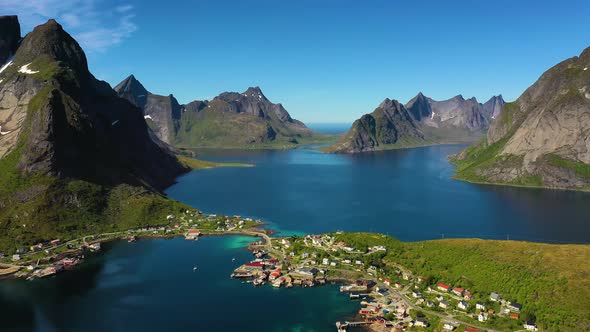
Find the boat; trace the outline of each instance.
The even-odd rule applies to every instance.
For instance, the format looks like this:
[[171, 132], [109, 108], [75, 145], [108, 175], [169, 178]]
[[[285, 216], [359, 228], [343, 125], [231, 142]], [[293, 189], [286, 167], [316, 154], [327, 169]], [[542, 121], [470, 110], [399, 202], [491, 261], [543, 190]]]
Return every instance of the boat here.
[[128, 240], [128, 243], [132, 243], [137, 241], [135, 240], [137, 240], [135, 236], [130, 236]]
[[197, 270], [197, 266], [194, 266], [193, 268], [193, 272]]
[[354, 299], [359, 299], [360, 297], [360, 295], [359, 294], [355, 294], [351, 293], [350, 292], [349, 297], [351, 300]]

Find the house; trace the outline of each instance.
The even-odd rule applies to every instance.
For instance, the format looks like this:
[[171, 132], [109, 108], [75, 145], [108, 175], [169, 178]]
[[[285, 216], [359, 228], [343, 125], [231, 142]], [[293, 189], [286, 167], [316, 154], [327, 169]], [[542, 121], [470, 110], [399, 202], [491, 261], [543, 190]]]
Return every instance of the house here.
[[439, 302], [439, 307], [445, 309], [447, 309], [450, 305], [450, 303], [444, 300], [443, 300]]
[[441, 295], [437, 295], [436, 298], [438, 302], [439, 300], [439, 302], [444, 300], [444, 297]]
[[464, 301], [460, 301], [458, 304], [458, 308], [463, 310], [467, 310], [469, 306], [469, 304], [468, 303]]
[[244, 264], [247, 270], [263, 270], [265, 265], [264, 264], [263, 262], [255, 261]]
[[447, 285], [442, 283], [438, 283], [437, 285], [437, 289], [441, 291], [448, 292], [450, 288], [451, 287]]
[[477, 302], [476, 305], [476, 309], [485, 310], [485, 304], [482, 302]]
[[58, 245], [60, 244], [60, 240], [58, 239], [57, 239], [50, 241], [50, 244], [53, 245]]
[[498, 294], [494, 292], [493, 291], [490, 295], [490, 300], [495, 301], [493, 302], [497, 302], [501, 301], [501, 296]]
[[403, 286], [399, 283], [397, 281], [394, 285], [394, 287], [399, 289], [400, 288]]
[[320, 271], [316, 268], [312, 267], [303, 267], [295, 271], [295, 273], [312, 277], [316, 275]]
[[386, 278], [384, 282], [385, 285], [390, 286], [390, 279]]
[[534, 322], [529, 320], [530, 321], [525, 322], [523, 326], [525, 330], [532, 331], [538, 331], [538, 329], [535, 323]]
[[415, 298], [421, 298], [422, 296], [421, 292], [416, 290], [413, 290], [412, 292], [412, 296]]
[[428, 327], [429, 325], [428, 321], [423, 317], [417, 317], [415, 322], [415, 326], [422, 327]]
[[492, 315], [495, 313], [495, 310], [493, 309], [489, 309], [488, 312], [491, 316]]
[[14, 254], [12, 257], [12, 261], [19, 261], [21, 258], [20, 254]]
[[483, 312], [480, 312], [478, 316], [478, 321], [480, 322], [484, 322], [488, 320], [488, 314]]
[[522, 305], [516, 302], [508, 302], [507, 307], [512, 311], [518, 312], [522, 309]]
[[464, 291], [464, 288], [458, 287], [454, 287], [456, 288], [453, 288], [452, 292], [458, 296], [462, 296]]
[[473, 295], [468, 291], [466, 289], [465, 292], [464, 291], [463, 296], [464, 300], [465, 300], [469, 301], [473, 299]]
[[322, 265], [329, 265], [330, 263], [328, 259], [329, 258], [323, 258], [322, 263]]
[[427, 307], [433, 307], [434, 305], [435, 304], [431, 301], [427, 301], [426, 304]]
[[466, 327], [465, 330], [465, 332], [478, 332], [480, 331], [476, 328], [470, 327]]
[[199, 230], [197, 229], [189, 229], [185, 235], [185, 238], [188, 240], [193, 240], [197, 239], [200, 235], [201, 234]]
[[358, 260], [356, 260], [355, 263], [357, 265], [362, 265], [363, 264], [362, 261]]
[[336, 262], [331, 262], [330, 265], [331, 266], [335, 267], [337, 264]]
[[409, 280], [410, 279], [410, 275], [405, 273], [404, 273], [402, 277], [404, 280]]
[[518, 313], [511, 313], [510, 316], [511, 319], [516, 319], [517, 321], [520, 317]]
[[448, 323], [448, 322], [444, 324], [443, 327], [444, 330], [452, 331], [457, 327], [451, 323]]
[[351, 264], [351, 260], [349, 259], [345, 259], [344, 261], [343, 259], [343, 264]]

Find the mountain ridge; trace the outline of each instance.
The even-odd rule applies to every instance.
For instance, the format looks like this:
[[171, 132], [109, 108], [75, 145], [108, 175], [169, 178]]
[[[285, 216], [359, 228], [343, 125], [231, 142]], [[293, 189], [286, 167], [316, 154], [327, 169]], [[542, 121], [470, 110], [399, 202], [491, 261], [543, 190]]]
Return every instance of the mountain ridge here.
[[[492, 97], [484, 104], [478, 102], [475, 97], [465, 99], [461, 94], [447, 100], [437, 101], [420, 92], [404, 105], [396, 101], [398, 110], [402, 116], [393, 118], [383, 111], [383, 103], [371, 113], [363, 115], [359, 120], [355, 121], [349, 132], [337, 143], [324, 150], [330, 152], [354, 153], [388, 149], [403, 148], [445, 143], [457, 143], [472, 142], [484, 134], [490, 124], [499, 113], [498, 108], [505, 104], [501, 95]], [[391, 100], [387, 97], [384, 103]], [[404, 128], [401, 132], [398, 128]]]
[[296, 146], [303, 140], [309, 139], [317, 135], [300, 121], [293, 119], [286, 109], [279, 103], [273, 103], [265, 96], [260, 87], [249, 87], [243, 92], [222, 92], [211, 100], [195, 100], [185, 104], [179, 104], [172, 94], [164, 96], [151, 93], [136, 79], [134, 75], [130, 75], [114, 88], [118, 95], [132, 102], [143, 110], [146, 121], [159, 139], [173, 146], [181, 148], [214, 147], [220, 148], [235, 147], [273, 147]]
[[34, 28], [18, 45], [15, 54], [3, 67], [0, 77], [0, 223], [2, 230], [0, 249], [12, 248], [16, 245], [110, 229], [120, 229], [164, 220], [166, 213], [180, 209], [183, 205], [165, 198], [161, 191], [174, 182], [177, 176], [189, 170], [168, 148], [153, 142], [140, 109], [118, 96], [107, 83], [96, 79], [88, 69], [85, 53], [77, 42], [53, 19]]
[[549, 69], [514, 102], [505, 104], [501, 113], [482, 141], [470, 147], [451, 159], [457, 164], [457, 178], [475, 182], [584, 190], [590, 189], [590, 73], [590, 46], [579, 55], [563, 61]]

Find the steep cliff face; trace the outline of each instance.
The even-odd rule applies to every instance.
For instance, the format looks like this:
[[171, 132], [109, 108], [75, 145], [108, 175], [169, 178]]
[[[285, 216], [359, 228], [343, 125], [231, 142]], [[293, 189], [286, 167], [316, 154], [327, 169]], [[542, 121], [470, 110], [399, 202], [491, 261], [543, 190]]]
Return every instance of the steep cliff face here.
[[506, 104], [497, 120], [493, 123], [484, 142], [470, 148], [457, 156], [458, 178], [484, 182], [531, 185], [561, 188], [587, 189], [590, 184], [590, 111], [590, 49], [586, 49], [579, 57], [570, 58], [547, 71], [513, 103]]
[[[474, 98], [466, 100], [460, 95], [445, 101], [436, 101], [420, 93], [403, 106], [389, 108], [383, 104], [377, 110], [395, 109], [401, 115], [397, 118], [385, 117], [386, 121], [379, 118], [389, 113], [382, 111], [365, 115], [353, 125], [349, 133], [338, 143], [327, 149], [329, 151], [351, 153], [401, 147], [410, 147], [428, 144], [466, 142], [472, 142], [485, 133], [493, 118], [494, 111], [498, 114], [497, 106], [504, 103], [501, 96], [491, 98], [486, 104], [481, 104]], [[388, 98], [384, 103], [391, 102]], [[375, 130], [379, 128], [379, 133]]]
[[172, 95], [166, 96], [155, 95], [147, 91], [132, 75], [116, 86], [115, 90], [119, 95], [131, 101], [143, 110], [146, 120], [158, 138], [167, 143], [180, 147], [188, 148], [201, 147], [238, 147], [280, 144], [298, 144], [298, 139], [310, 137], [314, 134], [301, 122], [292, 118], [281, 104], [275, 104], [268, 100], [259, 87], [251, 87], [242, 93], [232, 92], [224, 92], [210, 101], [194, 101], [185, 105], [180, 105]]
[[[95, 79], [88, 69], [86, 57], [78, 43], [53, 19], [29, 32], [19, 45], [13, 58], [0, 74], [0, 200], [0, 222], [6, 235], [14, 241], [24, 241], [70, 230], [116, 225], [119, 218], [121, 222], [141, 223], [140, 214], [152, 204], [168, 205], [158, 192], [173, 182], [176, 176], [187, 170], [169, 150], [152, 142], [140, 109], [116, 95], [107, 83]], [[132, 204], [143, 202], [134, 206], [136, 215], [125, 215]], [[112, 195], [125, 195], [115, 201], [110, 201]], [[19, 225], [27, 225], [26, 231], [19, 229]]]
[[16, 51], [18, 43], [21, 38], [20, 25], [16, 16], [0, 16], [0, 66], [5, 64], [9, 59]]
[[416, 124], [408, 110], [398, 101], [386, 98], [373, 113], [364, 115], [353, 123], [352, 127], [346, 135], [341, 141], [330, 148], [331, 152], [351, 153], [380, 150], [397, 146], [412, 145], [418, 145], [426, 143], [425, 137], [423, 133]]
[[114, 89], [118, 95], [130, 101], [139, 108], [143, 110], [144, 118], [157, 137], [162, 141], [170, 145], [175, 137], [177, 123], [181, 116], [181, 106], [173, 95], [163, 96], [150, 93], [144, 87], [132, 74], [120, 83]]

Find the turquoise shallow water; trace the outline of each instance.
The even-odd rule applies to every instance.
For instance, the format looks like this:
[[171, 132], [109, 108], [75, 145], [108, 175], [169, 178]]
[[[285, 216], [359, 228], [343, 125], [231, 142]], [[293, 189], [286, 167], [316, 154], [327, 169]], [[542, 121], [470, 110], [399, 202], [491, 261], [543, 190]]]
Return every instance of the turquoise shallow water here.
[[[225, 237], [206, 237], [194, 242], [178, 238], [170, 240], [141, 240], [133, 244], [122, 241], [106, 245], [104, 253], [92, 257], [79, 269], [48, 279], [29, 282], [20, 280], [0, 282], [0, 310], [2, 314], [2, 331], [237, 331], [333, 331], [336, 320], [352, 316], [358, 307], [358, 302], [351, 302], [333, 285], [308, 289], [275, 289], [269, 286], [255, 288], [250, 284], [228, 278], [233, 269], [253, 256], [242, 245], [251, 242], [253, 238], [229, 236]], [[197, 271], [193, 272], [193, 266], [197, 266]]]

